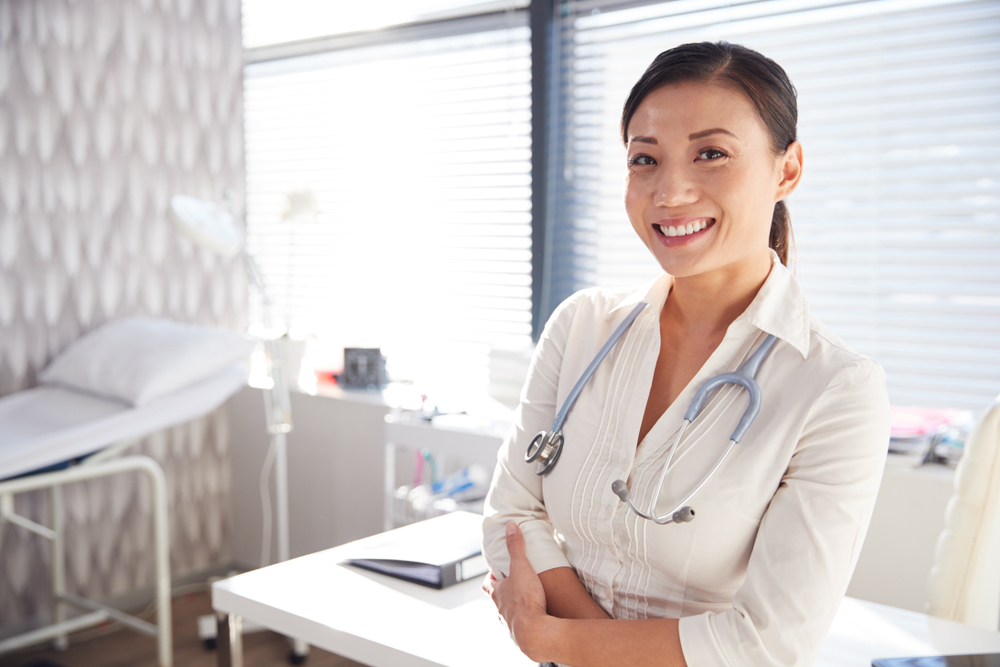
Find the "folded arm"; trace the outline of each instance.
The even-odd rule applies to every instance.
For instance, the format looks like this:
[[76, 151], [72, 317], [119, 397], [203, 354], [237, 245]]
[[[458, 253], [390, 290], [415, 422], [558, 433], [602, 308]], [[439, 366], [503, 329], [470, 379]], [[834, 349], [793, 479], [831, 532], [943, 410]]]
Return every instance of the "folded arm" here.
[[[564, 568], [544, 573], [562, 598], [558, 601], [549, 601], [548, 591], [526, 557], [524, 539], [516, 524], [509, 523], [506, 530], [506, 543], [510, 558], [510, 575], [500, 581], [488, 579], [484, 587], [491, 596], [518, 647], [531, 659], [540, 662], [554, 662], [582, 667], [606, 667], [616, 665], [674, 667], [686, 667], [680, 644], [677, 619], [611, 620], [590, 598], [572, 569]], [[552, 611], [565, 611], [565, 606], [572, 601], [579, 605], [568, 608], [569, 613], [589, 611], [594, 615], [559, 617]], [[590, 600], [591, 608], [581, 601], [580, 594]]]
[[562, 619], [589, 619], [606, 620], [610, 618], [591, 596], [582, 583], [575, 570], [570, 567], [558, 567], [538, 574], [545, 594], [547, 615]]

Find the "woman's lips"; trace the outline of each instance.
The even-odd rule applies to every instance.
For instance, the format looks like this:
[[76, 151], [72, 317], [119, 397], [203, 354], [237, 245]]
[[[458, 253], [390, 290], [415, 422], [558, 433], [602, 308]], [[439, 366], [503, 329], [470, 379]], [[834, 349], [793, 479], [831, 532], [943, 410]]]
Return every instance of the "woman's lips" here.
[[688, 219], [665, 220], [658, 223], [654, 223], [653, 227], [659, 240], [665, 245], [672, 246], [686, 244], [705, 234], [707, 230], [714, 226], [715, 218], [692, 218]]

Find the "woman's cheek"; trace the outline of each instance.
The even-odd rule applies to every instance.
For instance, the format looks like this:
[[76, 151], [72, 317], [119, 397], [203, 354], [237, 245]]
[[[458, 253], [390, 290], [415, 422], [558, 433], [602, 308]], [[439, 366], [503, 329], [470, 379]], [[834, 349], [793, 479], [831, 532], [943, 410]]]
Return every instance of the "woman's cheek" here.
[[648, 245], [648, 229], [644, 222], [645, 197], [642, 195], [640, 179], [636, 178], [633, 174], [626, 175], [623, 197], [625, 209], [633, 229], [642, 241]]

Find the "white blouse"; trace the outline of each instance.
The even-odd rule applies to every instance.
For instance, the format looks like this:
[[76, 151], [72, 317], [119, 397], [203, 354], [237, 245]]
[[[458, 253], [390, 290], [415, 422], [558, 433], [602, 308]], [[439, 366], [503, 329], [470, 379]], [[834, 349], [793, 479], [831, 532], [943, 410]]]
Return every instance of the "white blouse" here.
[[[794, 276], [774, 257], [771, 272], [750, 307], [730, 325], [725, 338], [693, 380], [636, 447], [659, 349], [659, 315], [673, 281], [666, 274], [640, 291], [584, 290], [560, 305], [547, 324], [536, 349], [511, 434], [502, 448], [486, 506], [484, 553], [495, 575], [505, 575], [510, 567], [503, 532], [508, 521], [516, 521], [525, 535], [528, 556], [536, 572], [571, 565], [597, 603], [615, 619], [679, 618], [680, 641], [688, 666], [812, 665], [853, 572], [869, 522], [887, 452], [889, 413], [883, 371], [875, 362], [854, 352], [809, 314], [806, 300]], [[647, 509], [668, 450], [695, 392], [707, 379], [736, 369], [770, 332], [779, 339], [757, 373], [763, 400], [758, 418], [715, 475], [689, 502], [697, 514], [692, 523], [659, 525], [638, 517], [610, 490], [614, 479], [626, 480], [638, 507]], [[713, 393], [677, 448], [656, 509], [661, 514], [679, 502], [718, 460], [747, 405], [746, 391], [729, 384]], [[615, 327], [640, 299], [649, 304], [603, 362], [573, 407], [563, 429], [565, 448], [550, 475], [540, 478], [524, 459], [525, 447], [537, 432], [551, 427], [557, 409]]]

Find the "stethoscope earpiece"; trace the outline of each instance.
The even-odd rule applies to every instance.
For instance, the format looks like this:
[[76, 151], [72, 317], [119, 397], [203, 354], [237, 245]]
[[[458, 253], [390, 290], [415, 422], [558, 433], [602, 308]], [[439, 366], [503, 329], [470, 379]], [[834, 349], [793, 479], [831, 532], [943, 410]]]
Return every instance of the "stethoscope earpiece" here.
[[622, 502], [627, 503], [632, 510], [641, 517], [652, 520], [658, 524], [675, 523], [683, 523], [692, 521], [695, 516], [694, 510], [689, 506], [685, 505], [677, 509], [668, 516], [662, 517], [658, 517], [651, 513], [647, 514], [638, 509], [631, 501], [631, 494], [626, 484], [623, 480], [619, 479], [613, 482], [611, 488], [614, 494], [618, 496]]
[[691, 522], [695, 517], [695, 511], [689, 506], [684, 506], [672, 515], [673, 522], [678, 523]]
[[617, 479], [612, 484], [612, 491], [624, 502], [628, 502], [630, 498], [630, 492], [626, 484], [623, 480]]

